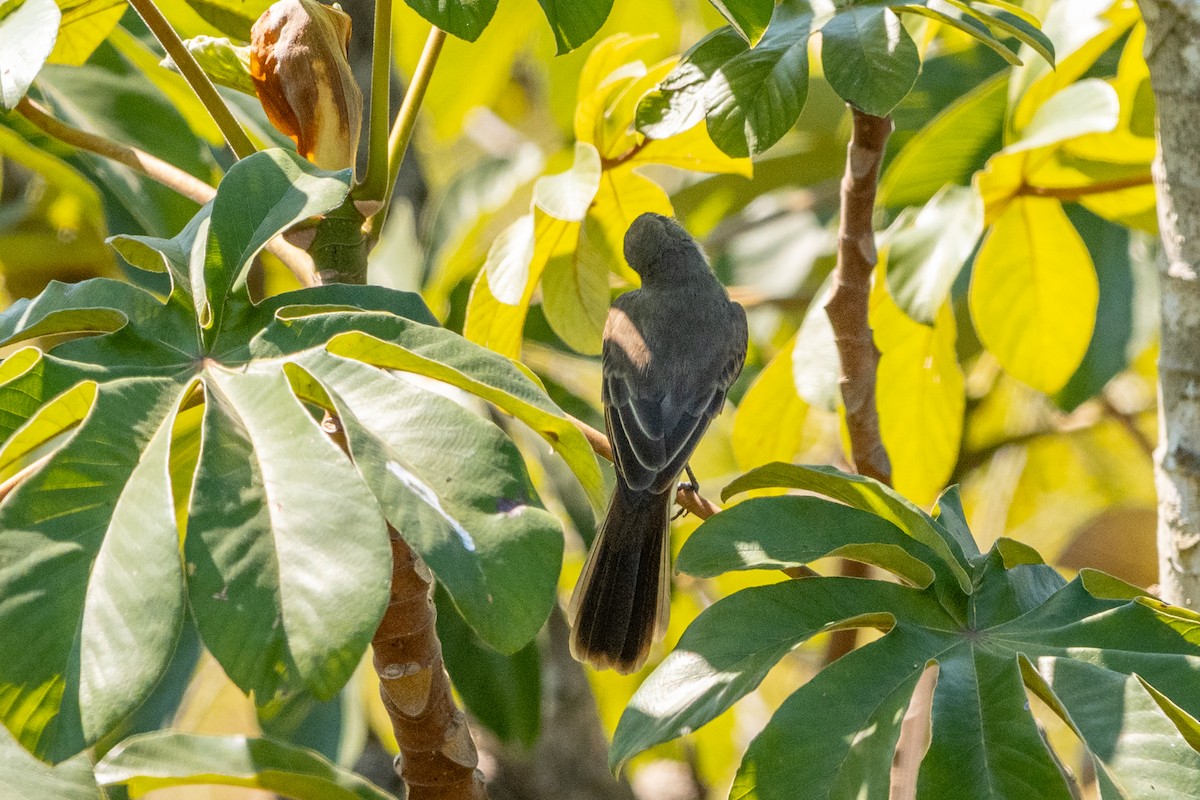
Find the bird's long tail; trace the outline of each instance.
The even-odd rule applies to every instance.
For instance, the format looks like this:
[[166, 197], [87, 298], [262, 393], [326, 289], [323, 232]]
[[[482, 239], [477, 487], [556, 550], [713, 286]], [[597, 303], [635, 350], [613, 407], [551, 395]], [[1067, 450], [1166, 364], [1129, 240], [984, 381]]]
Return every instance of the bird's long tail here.
[[572, 624], [571, 651], [575, 658], [599, 668], [612, 668], [621, 673], [633, 672], [644, 663], [653, 642], [665, 630], [669, 612], [670, 575], [669, 516], [674, 488], [660, 494], [630, 490], [618, 480], [618, 487], [576, 587], [570, 605]]

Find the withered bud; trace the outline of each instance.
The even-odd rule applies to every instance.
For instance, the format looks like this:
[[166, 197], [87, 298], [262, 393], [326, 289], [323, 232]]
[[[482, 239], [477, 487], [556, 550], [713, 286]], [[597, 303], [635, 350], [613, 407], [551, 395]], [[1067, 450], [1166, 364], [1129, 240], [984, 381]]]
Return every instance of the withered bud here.
[[257, 94], [272, 124], [296, 143], [299, 153], [322, 169], [336, 170], [353, 166], [361, 128], [363, 99], [347, 60], [351, 23], [349, 16], [339, 8], [327, 6], [313, 0], [278, 0], [254, 23], [250, 48], [250, 72]]

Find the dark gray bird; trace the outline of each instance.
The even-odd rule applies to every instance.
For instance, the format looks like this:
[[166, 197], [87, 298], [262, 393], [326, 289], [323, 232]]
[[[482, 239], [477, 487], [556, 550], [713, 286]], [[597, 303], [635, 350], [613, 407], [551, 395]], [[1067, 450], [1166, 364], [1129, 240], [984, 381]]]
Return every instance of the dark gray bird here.
[[572, 654], [579, 660], [627, 674], [643, 665], [652, 642], [665, 631], [669, 610], [670, 574], [669, 522], [676, 485], [702, 435], [723, 406], [727, 391], [742, 370], [747, 346], [746, 316], [715, 277], [695, 240], [675, 220], [649, 212], [634, 220], [623, 241], [626, 260], [642, 278], [642, 287], [616, 298], [609, 313], [603, 335], [603, 405], [617, 476], [616, 490], [572, 599]]

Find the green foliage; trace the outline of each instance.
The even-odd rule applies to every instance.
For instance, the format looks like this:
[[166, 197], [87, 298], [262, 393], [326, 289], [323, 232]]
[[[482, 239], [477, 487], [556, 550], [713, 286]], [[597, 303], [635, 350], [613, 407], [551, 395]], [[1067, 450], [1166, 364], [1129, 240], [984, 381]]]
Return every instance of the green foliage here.
[[[433, 570], [472, 629], [490, 646], [512, 653], [530, 640], [551, 610], [561, 551], [558, 523], [538, 507], [512, 444], [491, 425], [405, 374], [445, 381], [499, 404], [544, 436], [577, 471], [598, 501], [599, 472], [584, 438], [512, 363], [434, 326], [423, 304], [413, 295], [370, 287], [329, 286], [280, 295], [254, 306], [246, 293], [245, 270], [270, 237], [300, 218], [336, 207], [347, 193], [346, 175], [323, 173], [281, 151], [266, 151], [234, 166], [211, 204], [173, 241], [130, 236], [117, 244], [140, 265], [167, 267], [174, 287], [166, 303], [134, 286], [100, 279], [73, 286], [53, 284], [34, 301], [20, 301], [0, 316], [0, 338], [7, 344], [50, 334], [82, 334], [44, 353], [27, 348], [5, 361], [0, 376], [0, 476], [31, 471], [0, 507], [0, 628], [6, 640], [30, 642], [0, 668], [6, 724], [24, 745], [49, 760], [63, 760], [108, 733], [148, 696], [165, 668], [179, 632], [186, 598], [204, 643], [235, 683], [264, 703], [281, 691], [303, 689], [322, 699], [332, 696], [354, 671], [384, 609], [390, 576], [386, 521], [404, 534]], [[342, 419], [351, 460], [321, 431], [321, 409]], [[173, 440], [195, 439], [190, 459], [172, 461]], [[187, 519], [181, 564], [177, 517]]]
[[901, 582], [820, 576], [742, 590], [718, 601], [694, 620], [675, 649], [638, 690], [618, 727], [610, 756], [613, 763], [707, 723], [757, 686], [790, 650], [818, 633], [848, 627], [876, 627], [885, 635], [832, 663], [789, 696], [746, 750], [731, 797], [887, 797], [900, 724], [921, 674], [936, 665], [931, 744], [920, 766], [917, 797], [1071, 797], [1060, 767], [1031, 716], [1026, 691], [1032, 692], [1076, 732], [1094, 760], [1103, 797], [1140, 797], [1148, 784], [1186, 796], [1200, 787], [1200, 755], [1192, 750], [1200, 707], [1193, 689], [1200, 663], [1195, 613], [1167, 605], [1108, 575], [1086, 570], [1068, 584], [1029, 547], [1001, 537], [988, 553], [978, 553], [963, 520], [956, 489], [942, 496], [940, 517], [927, 516], [878, 483], [832, 470], [776, 464], [749, 473], [726, 488], [725, 497], [756, 487], [806, 488], [841, 502], [793, 497], [749, 499], [711, 518], [687, 541], [679, 557], [679, 569], [702, 577], [727, 570], [777, 569], [837, 553], [887, 569]]
[[754, 47], [742, 39], [742, 26], [733, 25], [709, 35], [690, 49], [681, 62], [642, 103], [637, 117], [640, 132], [656, 138], [688, 128], [702, 114], [714, 143], [732, 156], [758, 155], [772, 146], [796, 123], [806, 99], [808, 76], [808, 37], [819, 29], [825, 78], [845, 101], [869, 114], [887, 116], [912, 88], [920, 69], [919, 54], [898, 16], [905, 13], [929, 17], [956, 27], [1018, 65], [1021, 61], [995, 36], [1016, 38], [1053, 64], [1053, 43], [1037, 28], [1035, 19], [1005, 3], [962, 2], [951, 0], [859, 6], [846, 5], [818, 18], [805, 0], [784, 0], [777, 7], [764, 36]]
[[61, 13], [53, 0], [7, 0], [0, 8], [0, 92], [3, 108], [10, 111], [21, 100], [53, 49], [61, 17]]

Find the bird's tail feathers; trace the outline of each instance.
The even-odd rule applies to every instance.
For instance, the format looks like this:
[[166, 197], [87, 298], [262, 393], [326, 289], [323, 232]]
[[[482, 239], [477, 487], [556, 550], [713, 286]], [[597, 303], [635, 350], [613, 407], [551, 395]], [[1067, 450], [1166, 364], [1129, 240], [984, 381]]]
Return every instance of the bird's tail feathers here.
[[571, 651], [576, 660], [586, 661], [598, 668], [612, 668], [621, 673], [634, 672], [646, 661], [652, 643], [665, 632], [669, 614], [670, 596], [670, 556], [669, 537], [672, 490], [656, 494], [631, 490], [618, 484], [604, 522], [599, 530], [571, 600], [569, 611], [572, 622]]

